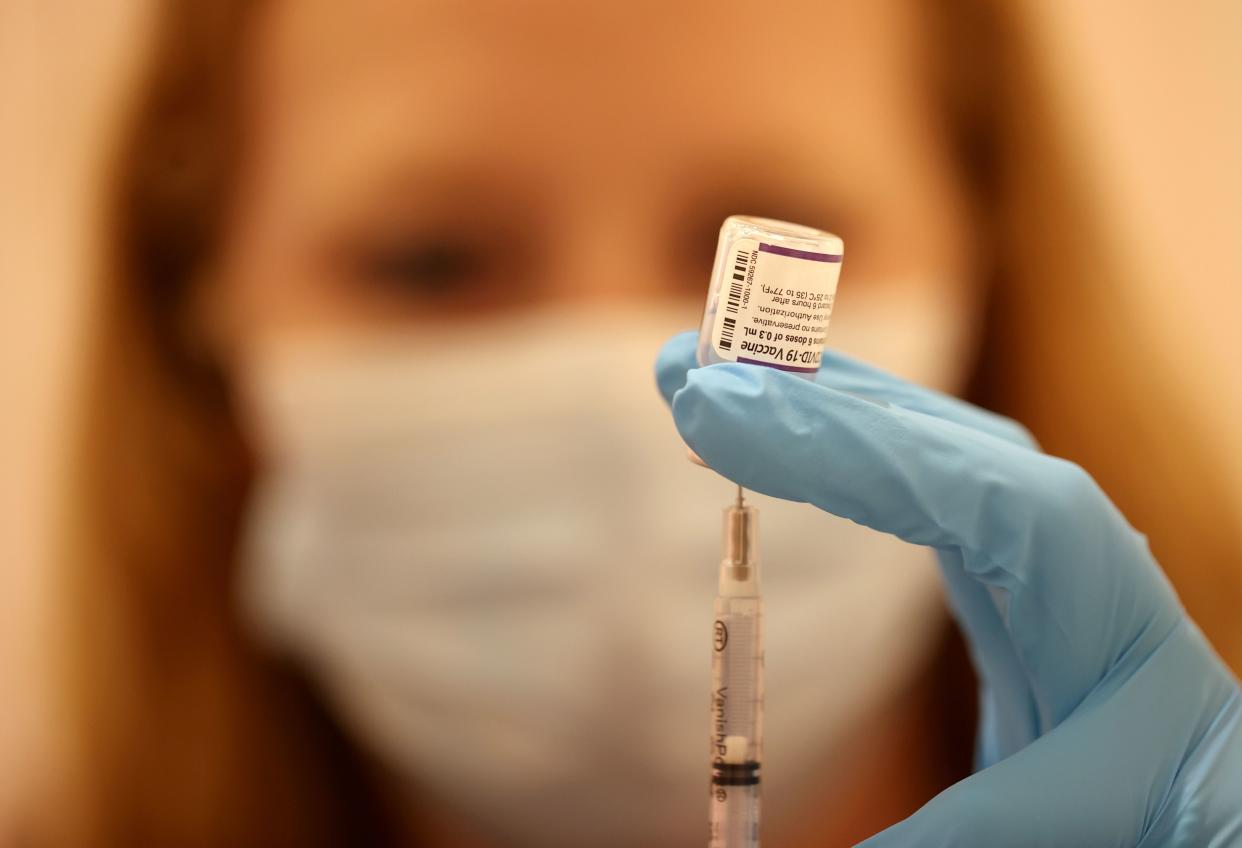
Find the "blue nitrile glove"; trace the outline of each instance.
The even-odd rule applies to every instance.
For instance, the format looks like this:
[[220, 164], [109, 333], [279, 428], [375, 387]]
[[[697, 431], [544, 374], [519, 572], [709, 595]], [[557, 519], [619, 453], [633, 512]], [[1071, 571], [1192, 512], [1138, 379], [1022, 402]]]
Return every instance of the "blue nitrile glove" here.
[[683, 439], [710, 467], [749, 490], [804, 503], [937, 551], [951, 607], [967, 637], [982, 686], [976, 773], [935, 797], [915, 815], [865, 842], [865, 846], [1004, 846], [1242, 846], [1242, 697], [1239, 686], [1185, 612], [1145, 544], [1084, 470], [1041, 453], [1019, 425], [949, 397], [917, 387], [840, 356], [827, 354], [815, 383], [768, 368], [733, 363], [694, 368], [695, 333], [673, 338], [660, 354], [656, 375]]

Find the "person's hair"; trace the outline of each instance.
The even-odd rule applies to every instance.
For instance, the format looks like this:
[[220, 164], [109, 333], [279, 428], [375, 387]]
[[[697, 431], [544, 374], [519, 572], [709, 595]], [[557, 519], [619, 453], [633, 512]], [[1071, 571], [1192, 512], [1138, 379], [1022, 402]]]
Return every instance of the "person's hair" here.
[[160, 10], [151, 64], [119, 149], [104, 217], [108, 255], [91, 313], [90, 361], [63, 554], [61, 625], [65, 650], [55, 667], [66, 706], [65, 758], [53, 809], [37, 809], [29, 826], [40, 845], [363, 845], [381, 818], [367, 809], [366, 777], [298, 676], [256, 652], [241, 626], [231, 589], [234, 553], [250, 475], [250, 458], [236, 427], [227, 383], [187, 330], [187, 293], [210, 266], [227, 214], [239, 132], [237, 107], [246, 21], [260, 3], [166, 0]]
[[[382, 836], [372, 825], [382, 820], [362, 769], [296, 676], [257, 652], [241, 628], [231, 590], [235, 550], [251, 471], [248, 453], [235, 425], [228, 384], [186, 330], [187, 294], [210, 268], [228, 211], [239, 133], [237, 105], [246, 28], [254, 3], [165, 0], [153, 64], [119, 153], [110, 215], [112, 255], [93, 313], [92, 358], [60, 584], [64, 589], [62, 678], [66, 720], [64, 792], [34, 826], [38, 844], [143, 845], [360, 844]], [[1058, 140], [1055, 105], [1043, 97], [1018, 33], [964, 0], [937, 9], [930, 32], [962, 161], [986, 205], [997, 271], [973, 397], [1025, 421], [1051, 451], [1080, 461], [1098, 476], [1139, 527], [1143, 528], [1209, 635], [1221, 640], [1242, 591], [1222, 581], [1236, 544], [1213, 524], [1208, 446], [1165, 437], [1191, 428], [1158, 402], [1165, 388], [1132, 368], [1133, 351], [1146, 348], [1124, 323], [1124, 283], [1097, 249], [1067, 151]]]

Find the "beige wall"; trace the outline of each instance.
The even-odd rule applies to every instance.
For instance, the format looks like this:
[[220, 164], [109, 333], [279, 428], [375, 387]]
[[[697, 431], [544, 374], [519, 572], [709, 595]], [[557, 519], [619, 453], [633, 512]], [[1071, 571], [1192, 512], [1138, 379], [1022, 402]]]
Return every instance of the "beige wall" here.
[[[1183, 391], [1177, 400], [1192, 407], [1203, 437], [1216, 447], [1242, 516], [1242, 370], [1242, 335], [1236, 328], [1242, 313], [1242, 101], [1242, 5], [1232, 0], [1203, 0], [1187, 4], [1093, 0], [1089, 2], [1024, 0], [1032, 26], [1039, 34], [1046, 70], [1061, 101], [1074, 149], [1087, 163], [1101, 219], [1111, 223], [1109, 247], [1127, 260], [1132, 282], [1129, 305], [1152, 330], [1144, 336], [1162, 341], [1161, 364], [1175, 368]], [[1136, 359], [1153, 353], [1136, 350]]]
[[62, 475], [73, 378], [87, 303], [85, 286], [96, 258], [91, 227], [107, 141], [119, 116], [124, 80], [134, 71], [148, 0], [94, 0], [90, 5], [53, 0], [9, 0], [0, 7], [0, 335], [0, 398], [4, 398], [0, 420], [0, 593], [0, 824], [20, 791], [30, 790], [43, 776], [36, 766], [55, 743], [54, 718], [44, 712], [40, 648], [45, 642], [47, 567], [57, 484]]

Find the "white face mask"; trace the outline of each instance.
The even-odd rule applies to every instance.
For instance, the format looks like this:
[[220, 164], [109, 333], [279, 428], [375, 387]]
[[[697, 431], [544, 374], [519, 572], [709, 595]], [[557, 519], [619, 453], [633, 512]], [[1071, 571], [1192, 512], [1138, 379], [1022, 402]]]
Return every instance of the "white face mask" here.
[[[413, 338], [290, 344], [256, 359], [248, 391], [252, 423], [272, 465], [257, 495], [243, 576], [243, 598], [264, 638], [308, 667], [359, 742], [425, 793], [509, 846], [680, 845], [701, 841], [707, 807], [710, 623], [720, 545], [720, 512], [733, 495], [730, 483], [690, 463], [650, 376], [654, 353], [677, 323], [613, 310], [537, 314]], [[791, 814], [803, 787], [828, 771], [833, 748], [918, 666], [942, 613], [927, 552], [800, 505], [754, 496], [761, 518], [767, 629], [765, 815], [772, 821]], [[915, 362], [951, 371], [934, 352], [945, 348], [933, 319]]]

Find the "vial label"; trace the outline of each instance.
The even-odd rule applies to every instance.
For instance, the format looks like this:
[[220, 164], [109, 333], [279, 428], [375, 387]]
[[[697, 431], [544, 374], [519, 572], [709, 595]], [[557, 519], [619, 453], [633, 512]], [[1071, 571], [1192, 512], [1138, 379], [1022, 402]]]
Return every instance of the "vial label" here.
[[819, 366], [841, 266], [841, 255], [800, 250], [751, 239], [739, 239], [733, 243], [725, 284], [721, 286], [712, 334], [712, 343], [717, 354], [726, 360], [763, 365], [796, 372], [815, 372]]

